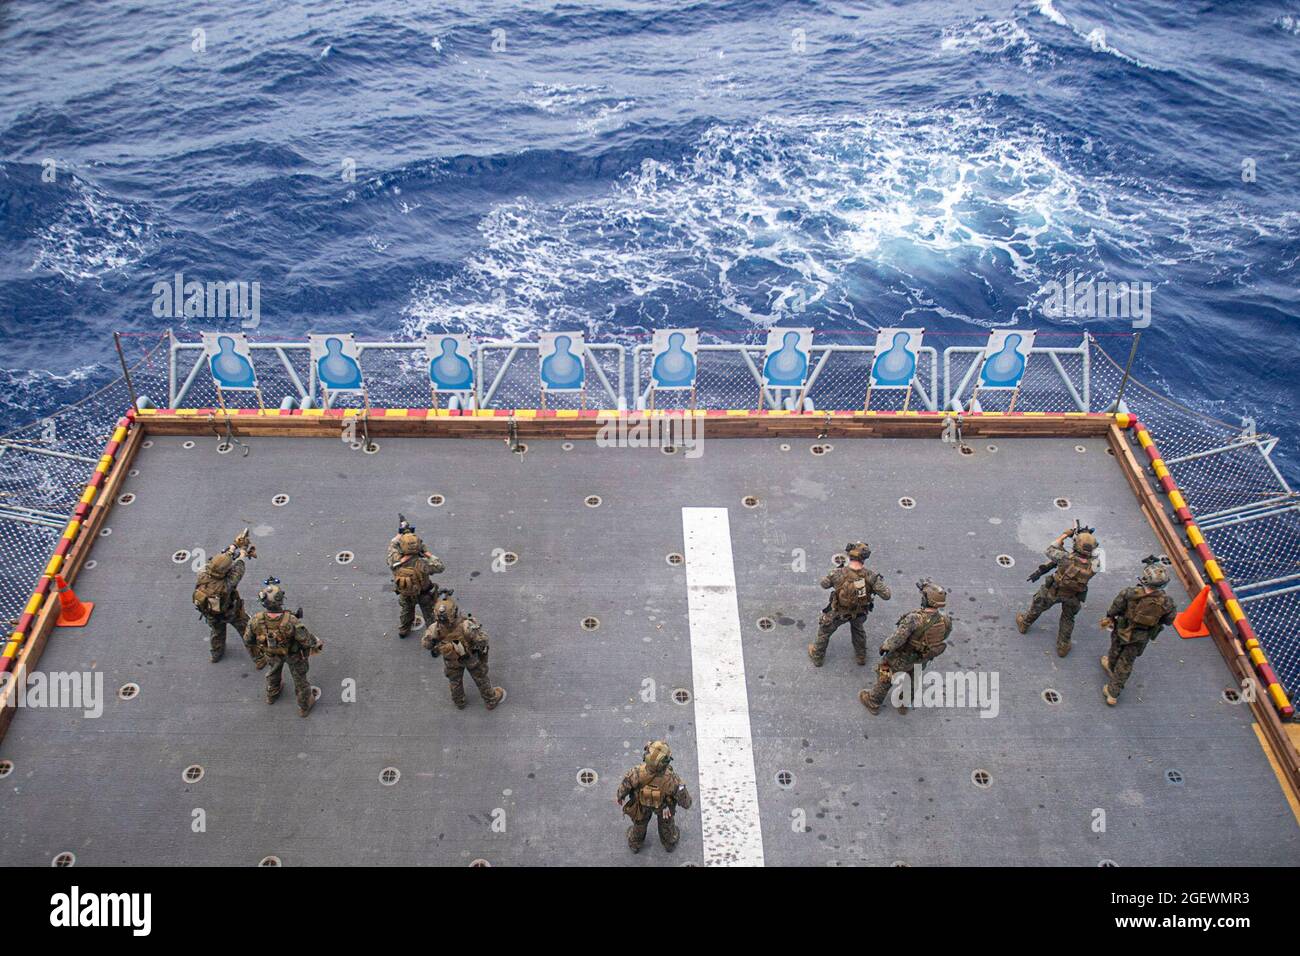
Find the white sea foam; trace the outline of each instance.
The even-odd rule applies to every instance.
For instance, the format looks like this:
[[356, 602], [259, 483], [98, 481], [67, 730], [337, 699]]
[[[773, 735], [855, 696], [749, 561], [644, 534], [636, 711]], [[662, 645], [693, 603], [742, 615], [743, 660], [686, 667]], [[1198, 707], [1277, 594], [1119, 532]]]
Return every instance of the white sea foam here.
[[1087, 42], [1093, 51], [1108, 54], [1143, 69], [1162, 69], [1123, 52], [1108, 43], [1105, 29], [1101, 27], [1094, 27], [1085, 32], [1073, 24], [1053, 6], [1053, 0], [1034, 0], [1037, 12], [1055, 24], [1067, 28], [1077, 36]]
[[38, 234], [38, 247], [31, 271], [52, 271], [71, 281], [96, 279], [129, 266], [143, 258], [156, 244], [153, 227], [142, 215], [122, 204], [111, 200], [98, 188], [75, 177], [72, 181], [72, 192], [65, 200], [57, 218]]
[[1101, 271], [1097, 247], [1102, 243], [1159, 269], [1158, 248], [1167, 263], [1214, 262], [1217, 253], [1264, 230], [1294, 228], [1294, 214], [1276, 222], [1253, 219], [1226, 199], [1206, 207], [1203, 198], [1144, 181], [1079, 173], [1040, 132], [1008, 131], [977, 111], [920, 113], [887, 112], [830, 120], [774, 118], [743, 127], [715, 126], [702, 133], [697, 148], [677, 162], [646, 161], [598, 196], [546, 204], [524, 199], [497, 204], [480, 222], [481, 244], [450, 277], [417, 285], [404, 312], [405, 332], [414, 336], [436, 327], [464, 327], [476, 334], [510, 337], [567, 324], [614, 336], [633, 324], [664, 325], [684, 306], [762, 324], [812, 306], [820, 318], [871, 324], [856, 312], [856, 283], [866, 274], [898, 291], [913, 309], [978, 321], [933, 301], [935, 288], [959, 281], [986, 288], [990, 275], [1007, 273], [1032, 290], [1055, 276], [1064, 261], [1077, 271]]
[[1032, 67], [1043, 61], [1051, 62], [1053, 58], [1034, 41], [1020, 24], [1013, 20], [996, 20], [981, 19], [945, 27], [942, 32], [940, 46], [942, 51], [958, 54], [980, 53], [988, 55], [1017, 54], [1020, 62], [1025, 67]]

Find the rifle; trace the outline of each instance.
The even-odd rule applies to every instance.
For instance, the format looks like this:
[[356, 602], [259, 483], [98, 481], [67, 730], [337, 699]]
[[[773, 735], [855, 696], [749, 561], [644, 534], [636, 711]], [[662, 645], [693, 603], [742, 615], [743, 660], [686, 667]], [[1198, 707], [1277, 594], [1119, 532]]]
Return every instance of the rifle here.
[[[1056, 560], [1049, 560], [1036, 568], [1027, 579], [1030, 582], [1035, 582], [1058, 566]], [[1085, 532], [1091, 534], [1095, 534], [1095, 528], [1082, 525], [1080, 520], [1076, 518], [1073, 528], [1067, 530], [1064, 537], [1068, 539]]]
[[232, 552], [242, 552], [247, 558], [257, 558], [256, 547], [252, 543], [249, 534], [249, 528], [245, 527], [235, 538], [228, 550]]

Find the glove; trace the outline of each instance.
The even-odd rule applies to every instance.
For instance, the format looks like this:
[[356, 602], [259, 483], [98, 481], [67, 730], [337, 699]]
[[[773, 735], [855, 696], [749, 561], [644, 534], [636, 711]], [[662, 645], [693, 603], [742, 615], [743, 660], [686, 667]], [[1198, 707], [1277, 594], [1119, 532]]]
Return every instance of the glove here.
[[1100, 620], [1100, 628], [1103, 630], [1111, 630], [1114, 626], [1114, 622], [1110, 617], [1106, 617]]

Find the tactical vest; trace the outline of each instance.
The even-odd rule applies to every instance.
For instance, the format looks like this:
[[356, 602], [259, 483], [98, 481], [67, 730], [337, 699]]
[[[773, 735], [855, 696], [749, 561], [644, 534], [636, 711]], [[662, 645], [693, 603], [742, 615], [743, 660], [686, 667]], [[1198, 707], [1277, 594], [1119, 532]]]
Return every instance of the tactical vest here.
[[938, 656], [946, 649], [946, 639], [951, 630], [951, 620], [937, 610], [933, 610], [929, 619], [913, 631], [909, 641], [913, 649], [929, 659]]
[[478, 653], [484, 639], [481, 629], [471, 617], [467, 615], [458, 618], [454, 624], [446, 628], [439, 627], [435, 647], [443, 657], [453, 662]]
[[215, 577], [205, 570], [199, 575], [192, 598], [194, 604], [201, 613], [208, 616], [219, 616], [229, 610], [232, 595], [225, 585], [225, 578]]
[[1160, 623], [1167, 613], [1167, 607], [1162, 590], [1149, 593], [1140, 592], [1128, 600], [1124, 616], [1131, 628], [1151, 629]]
[[403, 597], [416, 598], [428, 590], [430, 583], [429, 571], [423, 559], [417, 556], [410, 559], [395, 568], [393, 574], [396, 592]]
[[1069, 556], [1059, 564], [1054, 573], [1054, 579], [1057, 590], [1068, 596], [1076, 596], [1086, 591], [1090, 580], [1097, 573], [1093, 566], [1091, 559], [1078, 556]]
[[277, 657], [285, 657], [295, 649], [297, 630], [296, 618], [284, 611], [277, 619], [266, 612], [259, 612], [250, 620], [249, 627], [257, 643], [266, 654]]
[[840, 581], [835, 590], [835, 610], [841, 614], [855, 616], [869, 612], [873, 607], [874, 594], [871, 581], [865, 568], [860, 571], [847, 567], [842, 570]]
[[652, 776], [645, 776], [651, 772], [643, 765], [637, 772], [636, 800], [638, 804], [651, 810], [658, 810], [670, 805], [675, 797], [677, 786], [675, 775], [666, 770]]

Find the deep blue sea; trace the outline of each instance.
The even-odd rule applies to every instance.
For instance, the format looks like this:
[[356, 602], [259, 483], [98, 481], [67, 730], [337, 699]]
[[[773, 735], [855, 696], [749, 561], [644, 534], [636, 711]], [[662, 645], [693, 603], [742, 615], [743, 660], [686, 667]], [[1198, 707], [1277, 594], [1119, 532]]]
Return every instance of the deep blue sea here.
[[[385, 338], [465, 326], [478, 335], [520, 335], [565, 325], [608, 339], [668, 324], [739, 330], [788, 318], [792, 301], [806, 303], [801, 325], [864, 329], [896, 323], [974, 330], [1019, 322], [1051, 330], [1080, 324], [1040, 315], [1042, 285], [1071, 273], [1154, 284], [1152, 318], [1136, 368], [1140, 379], [1204, 412], [1233, 420], [1247, 414], [1285, 441], [1278, 454], [1293, 477], [1300, 457], [1296, 382], [1300, 240], [1300, 0], [979, 0], [975, 2], [789, 2], [746, 0], [561, 3], [544, 0], [417, 3], [159, 2], [27, 2], [0, 4], [0, 432], [82, 395], [117, 374], [110, 330], [149, 331], [187, 323], [154, 316], [152, 285], [181, 271], [190, 279], [260, 282], [263, 336], [344, 327]], [[1127, 330], [1124, 321], [1092, 321], [1094, 331]]]

